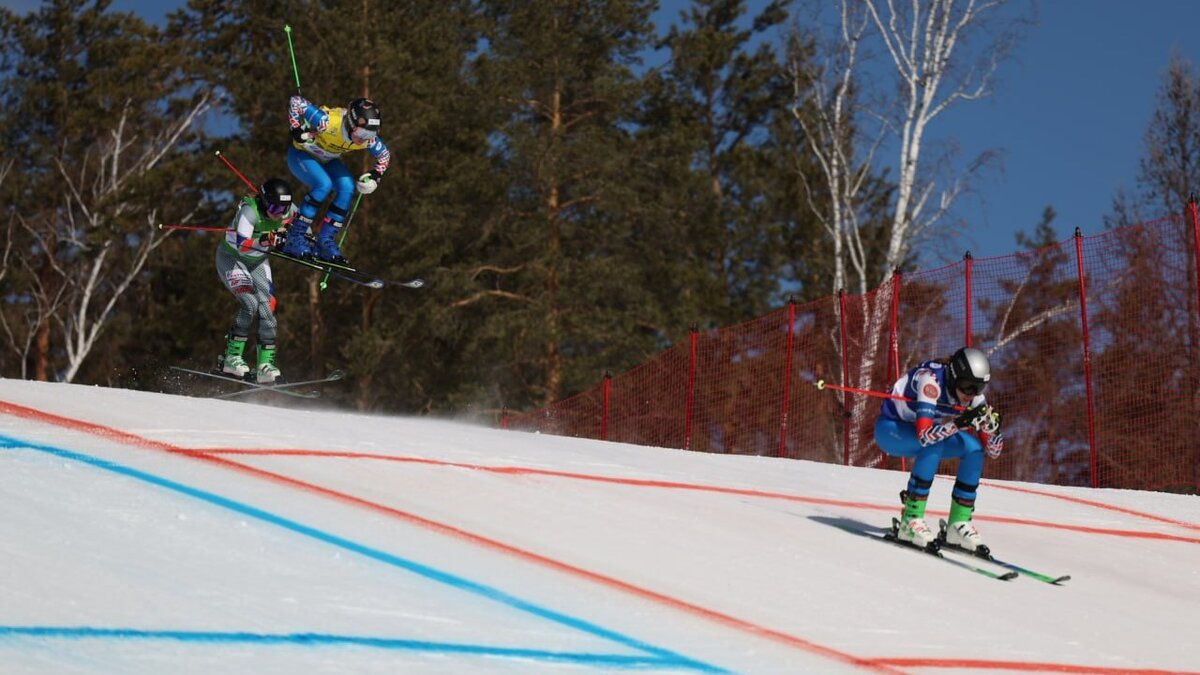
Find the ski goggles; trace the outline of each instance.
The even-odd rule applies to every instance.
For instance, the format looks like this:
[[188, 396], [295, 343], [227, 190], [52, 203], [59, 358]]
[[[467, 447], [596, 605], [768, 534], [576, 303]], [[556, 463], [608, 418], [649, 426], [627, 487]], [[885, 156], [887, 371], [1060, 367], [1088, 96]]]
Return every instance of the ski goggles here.
[[975, 396], [980, 394], [986, 387], [987, 383], [978, 381], [964, 381], [956, 383], [956, 389], [961, 392], [970, 396]]
[[288, 202], [281, 201], [279, 204], [269, 203], [266, 206], [266, 210], [268, 215], [273, 218], [280, 218], [287, 214], [290, 210], [292, 205]]
[[368, 127], [355, 127], [351, 132], [352, 141], [353, 140], [358, 143], [366, 143], [372, 141], [377, 137], [378, 133], [377, 129], [372, 129]]

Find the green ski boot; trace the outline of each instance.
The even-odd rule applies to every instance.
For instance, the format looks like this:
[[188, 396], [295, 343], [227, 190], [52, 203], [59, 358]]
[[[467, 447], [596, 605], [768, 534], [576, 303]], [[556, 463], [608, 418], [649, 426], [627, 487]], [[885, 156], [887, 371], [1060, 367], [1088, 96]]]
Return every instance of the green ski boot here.
[[952, 500], [948, 523], [945, 534], [947, 544], [973, 552], [980, 552], [986, 555], [988, 549], [984, 544], [981, 536], [971, 521], [974, 506], [963, 504], [956, 500]]
[[240, 378], [245, 376], [250, 371], [250, 367], [244, 358], [244, 352], [246, 347], [247, 337], [227, 336], [227, 344], [225, 352], [218, 359], [221, 372]]
[[924, 518], [927, 502], [927, 498], [920, 499], [911, 497], [906, 497], [903, 510], [897, 526], [897, 538], [902, 541], [910, 543], [920, 548], [926, 548], [935, 538], [935, 534], [928, 526]]
[[258, 363], [256, 373], [256, 382], [263, 384], [273, 384], [281, 375], [281, 370], [275, 366], [276, 346], [272, 344], [266, 345], [259, 344], [257, 349]]

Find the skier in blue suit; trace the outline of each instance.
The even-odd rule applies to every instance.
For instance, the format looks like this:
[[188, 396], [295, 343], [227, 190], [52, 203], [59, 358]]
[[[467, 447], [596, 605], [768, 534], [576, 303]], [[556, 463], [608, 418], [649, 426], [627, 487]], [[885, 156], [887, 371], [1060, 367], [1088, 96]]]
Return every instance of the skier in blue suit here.
[[[971, 520], [986, 453], [991, 458], [999, 457], [1003, 448], [1003, 438], [1000, 432], [1000, 414], [987, 404], [983, 391], [991, 380], [990, 365], [985, 354], [976, 348], [963, 347], [949, 358], [922, 362], [895, 383], [891, 392], [908, 400], [890, 399], [884, 402], [875, 427], [875, 441], [889, 455], [914, 459], [905, 495], [905, 502], [897, 530], [898, 538], [921, 547], [928, 546], [936, 537], [924, 520], [927, 501], [935, 474], [942, 459], [960, 458], [945, 539], [947, 543], [975, 552], [984, 543]], [[955, 414], [956, 406], [964, 409]]]
[[[371, 99], [357, 98], [345, 108], [318, 107], [299, 95], [290, 98], [289, 121], [293, 143], [288, 152], [288, 164], [293, 174], [310, 188], [299, 208], [299, 214], [289, 230], [282, 252], [289, 255], [345, 265], [349, 264], [342, 254], [337, 239], [338, 234], [345, 223], [355, 190], [364, 194], [372, 194], [390, 162], [390, 153], [378, 134], [381, 123], [379, 108]], [[372, 169], [355, 180], [339, 157], [346, 152], [366, 149], [375, 159]], [[316, 234], [315, 246], [307, 237], [317, 213], [331, 192], [335, 195]]]

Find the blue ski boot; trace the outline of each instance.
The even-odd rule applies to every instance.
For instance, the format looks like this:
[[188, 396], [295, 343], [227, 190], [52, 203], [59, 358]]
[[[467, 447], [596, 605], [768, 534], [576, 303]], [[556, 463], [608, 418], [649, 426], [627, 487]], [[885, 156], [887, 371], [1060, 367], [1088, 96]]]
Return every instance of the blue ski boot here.
[[298, 216], [288, 230], [285, 243], [280, 252], [298, 258], [310, 258], [315, 256], [316, 252], [311, 241], [308, 236], [308, 231], [312, 221], [302, 216]]
[[321, 261], [340, 265], [349, 266], [349, 261], [342, 255], [337, 239], [343, 225], [327, 219], [323, 224], [317, 237], [316, 258]]

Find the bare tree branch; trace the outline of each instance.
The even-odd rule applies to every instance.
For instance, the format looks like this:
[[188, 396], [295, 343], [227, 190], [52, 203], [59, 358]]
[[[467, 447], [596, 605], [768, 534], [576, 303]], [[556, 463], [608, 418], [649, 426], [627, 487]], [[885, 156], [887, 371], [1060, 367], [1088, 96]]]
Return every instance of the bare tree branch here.
[[[803, 130], [811, 153], [821, 170], [821, 187], [828, 190], [829, 202], [825, 208], [815, 196], [814, 177], [805, 175], [804, 162], [797, 162], [808, 207], [829, 234], [833, 242], [835, 271], [831, 291], [849, 286], [847, 265], [854, 269], [859, 293], [865, 293], [871, 280], [867, 277], [866, 256], [859, 228], [860, 191], [869, 177], [874, 155], [885, 137], [883, 128], [873, 140], [863, 158], [856, 157], [854, 120], [859, 111], [854, 96], [854, 89], [860, 86], [855, 77], [860, 47], [869, 25], [868, 17], [857, 0], [842, 0], [840, 7], [840, 27], [838, 39], [827, 45], [814, 36], [822, 60], [805, 59], [799, 53], [801, 45], [795, 44], [788, 62], [789, 74], [793, 84], [792, 114]], [[797, 44], [806, 37], [797, 29]]]
[[535, 304], [534, 300], [525, 295], [499, 290], [483, 290], [475, 293], [468, 297], [451, 304], [451, 307], [459, 308], [467, 306], [489, 297], [496, 297], [523, 302], [529, 304]]
[[[185, 133], [210, 106], [211, 95], [205, 91], [194, 101], [183, 116], [172, 121], [151, 137], [141, 138], [127, 121], [134, 112], [132, 101], [127, 101], [108, 134], [108, 141], [90, 149], [74, 175], [58, 157], [54, 161], [66, 187], [67, 205], [62, 211], [67, 243], [81, 252], [91, 251], [90, 255], [71, 254], [68, 266], [51, 257], [49, 262], [61, 277], [60, 293], [68, 311], [64, 314], [55, 313], [67, 357], [61, 378], [68, 383], [78, 374], [120, 301], [143, 270], [149, 257], [170, 235], [157, 229], [157, 209], [147, 214], [143, 228], [135, 232], [109, 231], [108, 225], [130, 209], [131, 205], [115, 197], [135, 180], [153, 170], [176, 146]], [[131, 161], [123, 162], [133, 147], [141, 150]], [[85, 161], [95, 149], [95, 162]], [[185, 219], [190, 220], [198, 205]]]
[[[933, 120], [955, 102], [981, 99], [989, 94], [998, 65], [1008, 53], [1013, 42], [1013, 32], [1001, 31], [990, 35], [990, 42], [982, 46], [974, 59], [955, 53], [965, 48], [961, 43], [972, 30], [983, 26], [985, 14], [994, 13], [1007, 0], [965, 0], [911, 0], [908, 10], [898, 9], [896, 0], [863, 0], [895, 67], [900, 86], [899, 151], [897, 197], [893, 212], [891, 236], [888, 244], [886, 275], [890, 275], [908, 256], [914, 241], [943, 218], [963, 191], [970, 177], [985, 161], [974, 161], [939, 193], [936, 183], [923, 168], [921, 155], [928, 127]], [[936, 192], [937, 208], [924, 212]]]

